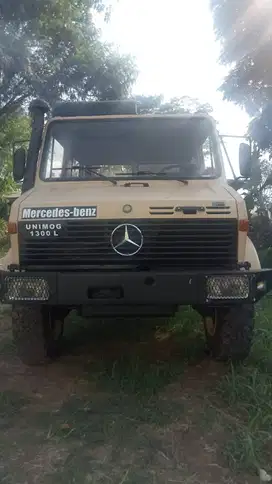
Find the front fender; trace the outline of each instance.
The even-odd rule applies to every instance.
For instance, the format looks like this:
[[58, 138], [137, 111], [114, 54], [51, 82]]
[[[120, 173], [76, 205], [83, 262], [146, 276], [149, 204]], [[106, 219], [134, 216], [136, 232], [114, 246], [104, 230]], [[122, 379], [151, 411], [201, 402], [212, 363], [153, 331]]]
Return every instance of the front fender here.
[[261, 269], [261, 266], [258, 254], [256, 249], [254, 245], [249, 237], [247, 237], [245, 253], [245, 262], [249, 262], [251, 265], [251, 270], [257, 271]]

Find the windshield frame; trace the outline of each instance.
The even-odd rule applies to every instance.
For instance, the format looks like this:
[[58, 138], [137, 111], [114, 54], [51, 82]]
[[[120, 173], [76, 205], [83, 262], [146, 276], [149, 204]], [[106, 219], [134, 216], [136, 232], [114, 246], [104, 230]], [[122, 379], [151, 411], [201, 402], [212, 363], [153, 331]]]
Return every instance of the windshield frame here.
[[68, 178], [46, 177], [46, 157], [51, 137], [51, 128], [55, 123], [84, 122], [91, 122], [95, 121], [112, 122], [123, 120], [130, 122], [136, 119], [158, 118], [163, 119], [186, 119], [191, 120], [196, 119], [200, 120], [203, 119], [210, 121], [211, 129], [210, 138], [212, 139], [214, 164], [216, 169], [216, 174], [207, 176], [192, 177], [186, 176], [178, 176], [175, 174], [171, 174], [171, 169], [168, 174], [153, 175], [155, 174], [135, 175], [127, 174], [126, 176], [122, 175], [116, 176], [107, 176], [109, 181], [122, 181], [126, 182], [131, 181], [157, 181], [161, 180], [174, 181], [195, 180], [206, 181], [219, 179], [223, 174], [221, 150], [220, 145], [220, 141], [217, 135], [217, 131], [212, 118], [204, 114], [198, 115], [137, 115], [101, 116], [84, 117], [54, 118], [48, 121], [45, 129], [43, 142], [41, 146], [39, 161], [38, 176], [41, 181], [46, 183], [50, 182], [95, 182], [100, 181], [104, 182], [108, 180], [104, 180], [99, 177], [95, 178], [81, 178], [77, 176]]

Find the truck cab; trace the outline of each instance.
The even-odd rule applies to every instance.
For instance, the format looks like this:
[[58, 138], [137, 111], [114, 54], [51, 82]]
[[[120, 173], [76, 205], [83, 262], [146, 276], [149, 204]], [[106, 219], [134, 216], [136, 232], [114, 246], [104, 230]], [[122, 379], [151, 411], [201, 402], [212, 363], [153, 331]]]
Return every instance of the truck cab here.
[[[14, 157], [14, 179], [22, 184], [22, 194], [12, 203], [8, 227], [12, 249], [0, 263], [1, 275], [1, 300], [12, 305], [13, 336], [21, 359], [28, 364], [40, 363], [57, 354], [65, 317], [73, 309], [86, 316], [159, 316], [170, 317], [183, 305], [192, 305], [202, 316], [209, 351], [217, 359], [243, 360], [250, 351], [254, 322], [254, 304], [271, 289], [271, 270], [261, 269], [257, 253], [248, 236], [248, 216], [244, 200], [228, 183], [224, 169], [219, 137], [214, 120], [210, 116], [202, 114], [164, 115], [138, 115], [134, 102], [122, 101], [84, 103], [60, 103], [51, 112], [46, 104], [38, 100], [31, 104], [32, 132], [28, 153], [19, 148]], [[249, 145], [240, 144], [240, 170], [245, 179], [250, 176], [251, 158]]]

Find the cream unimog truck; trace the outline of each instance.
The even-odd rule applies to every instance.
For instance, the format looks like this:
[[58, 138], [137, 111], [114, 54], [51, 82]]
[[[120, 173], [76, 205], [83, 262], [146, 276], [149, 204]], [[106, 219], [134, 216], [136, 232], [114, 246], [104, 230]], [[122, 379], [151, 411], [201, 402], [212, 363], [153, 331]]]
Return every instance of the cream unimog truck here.
[[[261, 268], [256, 250], [248, 237], [248, 216], [244, 200], [228, 183], [224, 170], [219, 136], [212, 118], [203, 114], [165, 115], [138, 115], [133, 102], [127, 101], [92, 103], [59, 103], [51, 112], [44, 102], [37, 100], [30, 105], [32, 132], [27, 154], [21, 147], [14, 154], [14, 179], [22, 182], [21, 195], [12, 203], [8, 225], [11, 247], [7, 255], [1, 261], [1, 301], [12, 305], [13, 337], [22, 361], [28, 364], [39, 364], [57, 355], [63, 328], [63, 322], [69, 311], [75, 309], [84, 316], [119, 317], [133, 316], [152, 317], [170, 317], [183, 305], [191, 305], [202, 316], [208, 346], [213, 357], [220, 360], [242, 360], [250, 353], [254, 324], [254, 304], [270, 290], [272, 271]], [[249, 144], [240, 144], [240, 171], [245, 180], [250, 177], [251, 157]]]

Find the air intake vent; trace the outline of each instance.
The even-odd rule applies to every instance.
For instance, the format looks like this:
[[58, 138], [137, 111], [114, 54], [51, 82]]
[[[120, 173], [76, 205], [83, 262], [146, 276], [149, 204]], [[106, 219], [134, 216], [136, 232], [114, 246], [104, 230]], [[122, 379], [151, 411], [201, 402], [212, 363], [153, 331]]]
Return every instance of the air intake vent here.
[[206, 207], [206, 213], [209, 215], [226, 215], [231, 214], [231, 212], [230, 207], [222, 203], [222, 204], [215, 205], [209, 206]]
[[150, 215], [173, 215], [175, 210], [173, 206], [151, 206], [150, 205], [149, 210]]

